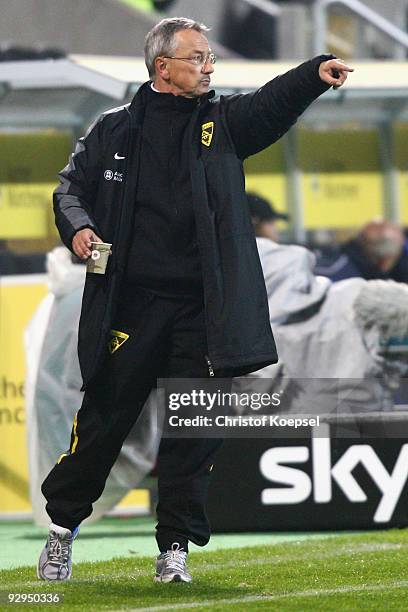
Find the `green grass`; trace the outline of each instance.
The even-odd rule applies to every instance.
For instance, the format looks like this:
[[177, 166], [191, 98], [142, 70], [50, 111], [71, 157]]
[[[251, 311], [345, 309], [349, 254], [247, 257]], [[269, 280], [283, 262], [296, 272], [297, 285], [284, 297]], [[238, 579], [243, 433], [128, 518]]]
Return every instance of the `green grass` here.
[[[153, 557], [157, 552], [157, 545], [154, 537], [156, 520], [150, 517], [106, 517], [91, 524], [84, 523], [81, 527], [81, 533], [75, 544], [75, 563], [83, 562], [106, 561], [119, 557]], [[2, 521], [0, 523], [0, 571], [34, 564], [46, 538], [47, 528], [33, 525], [32, 521]], [[227, 549], [270, 544], [276, 544], [288, 541], [327, 537], [331, 536], [331, 532], [317, 533], [259, 533], [213, 534], [209, 544], [204, 549], [191, 545], [191, 552], [212, 552], [219, 549]]]
[[[37, 581], [33, 566], [0, 572], [0, 591], [25, 592], [56, 592], [64, 595], [64, 603], [57, 606], [56, 610], [152, 610], [202, 610], [214, 612], [259, 610], [294, 611], [359, 611], [408, 610], [408, 532], [404, 530], [391, 530], [366, 534], [346, 535], [322, 539], [294, 540], [282, 544], [189, 554], [189, 568], [195, 581], [191, 584], [157, 584], [153, 582], [153, 558], [118, 558], [111, 561], [75, 564], [72, 580], [68, 583], [52, 584]], [[49, 610], [54, 606], [26, 605], [23, 610]], [[13, 607], [4, 605], [1, 610]]]

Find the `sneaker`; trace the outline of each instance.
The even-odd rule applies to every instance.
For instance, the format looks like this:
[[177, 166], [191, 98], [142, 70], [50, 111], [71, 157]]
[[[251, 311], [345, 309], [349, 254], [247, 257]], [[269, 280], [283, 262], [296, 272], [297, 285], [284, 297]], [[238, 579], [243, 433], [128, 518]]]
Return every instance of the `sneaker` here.
[[171, 550], [161, 554], [157, 557], [155, 582], [191, 582], [192, 578], [187, 569], [186, 564], [187, 554], [180, 546], [178, 542], [172, 544]]
[[51, 523], [50, 525], [48, 538], [40, 556], [37, 568], [37, 577], [43, 580], [58, 581], [70, 580], [72, 571], [72, 543], [80, 528], [75, 528], [72, 533], [69, 529]]

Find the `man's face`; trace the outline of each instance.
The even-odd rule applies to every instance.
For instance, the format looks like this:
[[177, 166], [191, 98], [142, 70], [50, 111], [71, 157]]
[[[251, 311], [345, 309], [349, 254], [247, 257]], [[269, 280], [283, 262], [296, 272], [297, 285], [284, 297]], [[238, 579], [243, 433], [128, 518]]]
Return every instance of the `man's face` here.
[[268, 220], [266, 221], [262, 221], [254, 225], [255, 233], [257, 237], [267, 238], [275, 242], [279, 242], [280, 236], [279, 230], [277, 224], [275, 220]]
[[373, 221], [364, 227], [360, 236], [360, 240], [365, 254], [371, 262], [378, 266], [382, 271], [387, 272], [392, 269], [397, 262], [402, 253], [405, 239], [402, 229], [398, 226], [386, 220]]
[[213, 73], [214, 69], [208, 58], [210, 51], [208, 41], [204, 35], [197, 31], [188, 29], [177, 31], [174, 37], [176, 43], [176, 47], [172, 54], [173, 58], [193, 58], [197, 56], [207, 57], [207, 61], [204, 63], [196, 65], [188, 59], [177, 59], [165, 58], [166, 70], [162, 73], [162, 77], [166, 82], [173, 94], [193, 98], [208, 92], [210, 85], [210, 75]]

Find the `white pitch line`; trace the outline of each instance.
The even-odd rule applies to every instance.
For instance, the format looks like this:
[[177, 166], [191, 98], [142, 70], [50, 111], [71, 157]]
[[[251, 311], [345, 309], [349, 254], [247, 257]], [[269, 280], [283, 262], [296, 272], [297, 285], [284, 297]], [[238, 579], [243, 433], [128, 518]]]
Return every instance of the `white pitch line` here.
[[[221, 569], [242, 567], [245, 568], [253, 566], [266, 565], [276, 565], [282, 563], [294, 561], [315, 560], [321, 560], [366, 553], [378, 552], [382, 551], [386, 552], [408, 547], [406, 544], [383, 542], [385, 543], [365, 544], [361, 544], [361, 546], [351, 546], [347, 545], [334, 551], [328, 552], [304, 553], [301, 550], [298, 554], [280, 555], [262, 558], [242, 560], [232, 560], [227, 562], [203, 564], [196, 568], [192, 565], [194, 574], [200, 573], [200, 574]], [[134, 578], [136, 580], [140, 577], [144, 577], [152, 575], [152, 571], [144, 571], [136, 572]]]
[[221, 605], [242, 604], [254, 602], [274, 601], [298, 597], [318, 597], [324, 595], [332, 595], [344, 593], [363, 592], [371, 592], [395, 589], [408, 588], [408, 581], [398, 581], [400, 582], [389, 583], [381, 585], [363, 585], [359, 586], [349, 585], [331, 589], [311, 590], [286, 593], [268, 596], [269, 595], [248, 596], [226, 599], [215, 599], [203, 602], [196, 601], [188, 603], [170, 604], [148, 607], [128, 609], [128, 612], [160, 612], [170, 610], [181, 610], [192, 609], [200, 607], [209, 607], [215, 605]]
[[[383, 542], [385, 543], [365, 544], [361, 544], [361, 546], [351, 546], [347, 545], [335, 551], [327, 552], [318, 552], [313, 554], [300, 552], [295, 555], [280, 555], [262, 558], [242, 560], [233, 560], [228, 562], [203, 564], [197, 567], [191, 564], [194, 575], [206, 573], [225, 569], [241, 567], [245, 569], [248, 567], [261, 566], [276, 565], [287, 562], [298, 561], [304, 561], [309, 559], [318, 561], [321, 560], [353, 555], [370, 553], [383, 551], [386, 552], [408, 547], [406, 544]], [[131, 577], [136, 581], [141, 578], [153, 576], [153, 569], [151, 570], [135, 570]], [[101, 579], [112, 578], [112, 575], [104, 575]], [[119, 580], [123, 579], [123, 574], [121, 573], [117, 576]], [[87, 579], [81, 579], [80, 582], [87, 584]]]
[[251, 559], [239, 561], [232, 561], [221, 563], [205, 564], [193, 570], [196, 574], [197, 570], [199, 573], [227, 568], [234, 568], [238, 566], [242, 566], [273, 565], [293, 561], [300, 561], [308, 559], [315, 560], [329, 559], [347, 555], [347, 556], [365, 553], [396, 550], [408, 546], [408, 545], [396, 543], [377, 543], [375, 544], [363, 544], [360, 546], [346, 546], [335, 551], [330, 552], [306, 553], [300, 552], [296, 555], [289, 555], [263, 558]]

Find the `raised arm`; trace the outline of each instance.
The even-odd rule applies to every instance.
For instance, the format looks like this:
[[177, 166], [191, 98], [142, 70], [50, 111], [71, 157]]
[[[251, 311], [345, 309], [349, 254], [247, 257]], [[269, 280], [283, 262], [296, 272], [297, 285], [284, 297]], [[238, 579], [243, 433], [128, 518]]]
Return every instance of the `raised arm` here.
[[[79, 139], [74, 152], [71, 156], [68, 165], [59, 173], [60, 183], [54, 192], [53, 200], [55, 221], [63, 243], [73, 252], [80, 257], [86, 258], [91, 239], [99, 240], [99, 231], [92, 217], [92, 210], [96, 192], [96, 187], [101, 155], [100, 130], [101, 123], [98, 119], [88, 130], [85, 136]], [[87, 227], [88, 231], [81, 231]]]
[[321, 55], [307, 61], [283, 74], [278, 76], [253, 93], [230, 96], [223, 99], [226, 106], [227, 121], [238, 156], [243, 159], [262, 150], [284, 135], [297, 119], [316, 98], [333, 86], [337, 88], [343, 84], [347, 77], [347, 73], [354, 70], [331, 55]]

